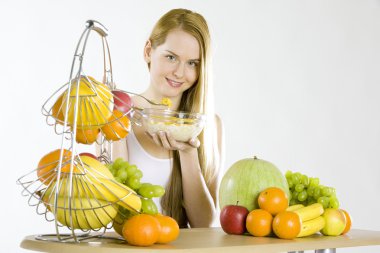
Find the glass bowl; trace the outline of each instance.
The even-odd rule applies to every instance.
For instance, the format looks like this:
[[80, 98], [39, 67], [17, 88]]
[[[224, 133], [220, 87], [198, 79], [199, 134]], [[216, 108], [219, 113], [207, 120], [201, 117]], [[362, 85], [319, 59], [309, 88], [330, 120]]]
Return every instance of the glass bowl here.
[[193, 138], [197, 137], [203, 129], [206, 119], [205, 115], [198, 113], [192, 113], [176, 111], [165, 109], [146, 108], [142, 110], [142, 125], [145, 129], [145, 130], [151, 134], [156, 133], [159, 131], [170, 133], [173, 138], [178, 141], [186, 142]]

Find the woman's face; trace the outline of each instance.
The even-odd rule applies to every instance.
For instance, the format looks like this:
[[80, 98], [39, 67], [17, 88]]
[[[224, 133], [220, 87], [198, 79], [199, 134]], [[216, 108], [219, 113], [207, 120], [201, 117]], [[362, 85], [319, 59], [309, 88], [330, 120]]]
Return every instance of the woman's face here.
[[200, 50], [198, 42], [195, 37], [179, 29], [169, 32], [164, 43], [152, 49], [150, 43], [148, 42], [145, 48], [145, 60], [150, 63], [151, 86], [164, 97], [176, 97], [182, 95], [183, 92], [191, 87], [197, 81], [199, 74]]

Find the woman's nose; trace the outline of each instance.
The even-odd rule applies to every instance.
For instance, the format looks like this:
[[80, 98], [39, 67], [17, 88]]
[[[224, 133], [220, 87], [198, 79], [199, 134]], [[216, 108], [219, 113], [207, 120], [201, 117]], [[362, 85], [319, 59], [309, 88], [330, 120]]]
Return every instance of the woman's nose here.
[[185, 64], [180, 62], [179, 64], [178, 62], [178, 64], [174, 70], [173, 75], [174, 73], [174, 76], [178, 79], [182, 78], [184, 76], [185, 68]]

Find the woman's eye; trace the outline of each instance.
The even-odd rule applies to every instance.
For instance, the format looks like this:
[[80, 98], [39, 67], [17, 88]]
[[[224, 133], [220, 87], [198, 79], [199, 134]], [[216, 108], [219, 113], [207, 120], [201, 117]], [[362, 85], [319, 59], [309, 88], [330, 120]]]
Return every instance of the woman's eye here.
[[197, 67], [198, 66], [198, 62], [194, 61], [190, 61], [188, 64], [192, 67]]
[[172, 55], [167, 55], [166, 58], [170, 61], [175, 61], [176, 59], [176, 57]]

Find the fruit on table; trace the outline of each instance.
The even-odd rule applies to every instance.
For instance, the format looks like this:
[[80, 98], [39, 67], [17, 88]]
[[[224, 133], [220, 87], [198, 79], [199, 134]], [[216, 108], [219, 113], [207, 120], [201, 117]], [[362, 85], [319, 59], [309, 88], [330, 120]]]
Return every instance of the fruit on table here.
[[321, 216], [319, 216], [315, 218], [302, 223], [301, 230], [297, 237], [302, 237], [309, 236], [318, 232], [325, 227], [325, 219]]
[[286, 194], [282, 189], [275, 187], [269, 187], [261, 192], [259, 195], [258, 200], [258, 204], [260, 208], [265, 210], [269, 212], [271, 215], [275, 215], [278, 213], [286, 210], [289, 202]]
[[279, 213], [274, 217], [272, 225], [273, 231], [276, 235], [278, 237], [282, 239], [292, 239], [297, 237], [297, 236], [301, 231], [301, 226], [302, 222], [299, 217], [296, 213], [287, 211], [284, 211]]
[[305, 207], [303, 204], [298, 204], [290, 206], [285, 210], [288, 211], [294, 211], [300, 208]]
[[63, 225], [67, 226], [72, 229], [96, 229], [104, 227], [112, 221], [116, 217], [117, 213], [117, 207], [111, 205], [106, 201], [101, 200], [92, 198], [86, 199], [74, 197], [71, 198], [71, 211], [70, 208], [70, 203], [68, 198], [58, 197], [57, 202], [57, 208], [55, 208], [55, 198], [53, 197], [46, 200], [48, 204], [48, 208], [52, 213], [56, 213], [55, 218]]
[[138, 214], [126, 220], [123, 226], [122, 232], [123, 236], [128, 243], [128, 244], [138, 246], [148, 246], [152, 245], [158, 241], [160, 234], [160, 222], [153, 216], [146, 214]]
[[261, 209], [256, 209], [251, 211], [248, 215], [246, 219], [246, 228], [249, 233], [254, 236], [260, 237], [269, 236], [272, 231], [272, 227], [273, 217], [268, 211]]
[[177, 239], [180, 233], [179, 226], [175, 219], [171, 218], [171, 217], [159, 214], [154, 216], [159, 222], [160, 224], [160, 230], [159, 237], [157, 241], [157, 243], [161, 244], [165, 244], [175, 240]]
[[222, 208], [220, 215], [220, 222], [221, 226], [224, 231], [225, 232], [229, 234], [234, 234], [238, 235], [243, 234], [246, 230], [246, 219], [249, 212], [247, 208], [236, 204], [237, 205], [227, 205]]
[[100, 131], [100, 128], [86, 129], [77, 128], [76, 135], [75, 140], [76, 138], [76, 142], [84, 144], [91, 144], [95, 142]]
[[336, 195], [335, 188], [321, 185], [319, 178], [313, 177], [309, 177], [305, 175], [298, 172], [287, 171], [285, 175], [289, 186], [290, 196], [290, 205], [301, 204], [305, 205], [310, 205], [314, 203], [318, 203], [322, 204], [324, 208], [339, 208], [339, 203], [338, 199]]
[[[57, 149], [43, 156], [38, 163], [37, 174], [39, 180], [46, 185], [49, 185], [52, 180], [56, 181], [56, 171], [58, 170], [61, 151], [60, 149]], [[64, 149], [63, 152], [62, 164], [61, 168], [61, 172], [68, 173], [70, 172], [70, 163], [71, 155], [72, 155], [71, 151]]]
[[346, 210], [340, 209], [343, 213], [345, 216], [346, 220], [346, 224], [345, 228], [342, 233], [343, 234], [347, 233], [351, 228], [352, 224], [352, 220], [350, 215], [349, 214]]
[[294, 210], [294, 212], [298, 214], [302, 222], [308, 221], [313, 219], [317, 217], [322, 215], [324, 212], [323, 206], [319, 203], [314, 203], [314, 204], [304, 207]]
[[153, 215], [158, 213], [158, 209], [156, 205], [153, 201], [152, 199], [148, 199], [142, 198], [141, 201], [142, 202], [141, 211], [143, 213]]
[[329, 209], [326, 209], [323, 215], [322, 215], [325, 221], [325, 225], [323, 229], [321, 231], [322, 234], [332, 236], [336, 236], [342, 234], [346, 226], [346, 219], [344, 214], [341, 210], [337, 209], [327, 208]]
[[117, 110], [113, 110], [113, 114], [111, 116], [108, 120], [108, 123], [101, 127], [101, 130], [106, 139], [110, 141], [116, 141], [124, 138], [128, 135], [129, 131], [130, 121], [128, 117], [122, 112]]
[[219, 204], [221, 208], [227, 205], [232, 205], [238, 203], [240, 205], [245, 207], [250, 211], [258, 208], [257, 199], [261, 191], [269, 187], [276, 187], [281, 188], [289, 197], [289, 188], [285, 177], [276, 166], [269, 162], [254, 157], [238, 161], [229, 168], [225, 175], [224, 175], [220, 185], [219, 196]]
[[[63, 94], [62, 105], [63, 115], [66, 115], [66, 104], [69, 103], [68, 108], [68, 124], [72, 126], [74, 125], [74, 121], [76, 102], [78, 102], [77, 119], [76, 126], [85, 129], [97, 128], [105, 124], [108, 120], [112, 113], [113, 107], [113, 94], [108, 86], [95, 80], [95, 79], [91, 77], [82, 76], [78, 79], [71, 80], [71, 89], [69, 95], [67, 89]], [[77, 101], [76, 95], [79, 88], [79, 100]], [[58, 105], [59, 101], [56, 102]]]
[[112, 91], [114, 98], [114, 109], [115, 109], [123, 113], [129, 113], [131, 109], [133, 104], [131, 99], [129, 95], [124, 91], [120, 90], [114, 90]]

